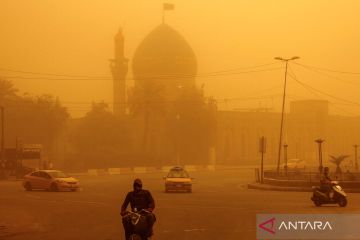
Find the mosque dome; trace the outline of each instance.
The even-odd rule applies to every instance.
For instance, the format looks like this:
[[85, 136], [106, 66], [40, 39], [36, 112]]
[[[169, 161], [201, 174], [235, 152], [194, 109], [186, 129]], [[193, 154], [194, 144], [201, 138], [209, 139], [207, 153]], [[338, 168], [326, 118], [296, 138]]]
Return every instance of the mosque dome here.
[[190, 83], [194, 84], [195, 80], [195, 75], [197, 71], [197, 64], [196, 57], [193, 50], [183, 36], [167, 24], [161, 24], [150, 32], [142, 41], [136, 50], [133, 58], [132, 65], [135, 82], [148, 79], [161, 78], [169, 78], [166, 80], [172, 80], [172, 79], [180, 84], [179, 81], [186, 84]]

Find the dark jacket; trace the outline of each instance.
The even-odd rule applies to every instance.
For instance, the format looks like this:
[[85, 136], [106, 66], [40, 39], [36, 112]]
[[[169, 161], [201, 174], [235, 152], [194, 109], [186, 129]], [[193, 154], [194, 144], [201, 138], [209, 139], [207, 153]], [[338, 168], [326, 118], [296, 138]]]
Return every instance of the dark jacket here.
[[329, 175], [322, 174], [321, 176], [320, 183], [323, 185], [331, 185], [331, 181], [332, 181], [330, 177], [329, 176]]
[[132, 191], [128, 193], [122, 205], [121, 210], [122, 213], [125, 212], [128, 205], [130, 202], [130, 205], [133, 212], [136, 207], [137, 211], [139, 211], [143, 209], [151, 211], [155, 209], [155, 203], [153, 198], [150, 192], [146, 190], [140, 190], [138, 191]]

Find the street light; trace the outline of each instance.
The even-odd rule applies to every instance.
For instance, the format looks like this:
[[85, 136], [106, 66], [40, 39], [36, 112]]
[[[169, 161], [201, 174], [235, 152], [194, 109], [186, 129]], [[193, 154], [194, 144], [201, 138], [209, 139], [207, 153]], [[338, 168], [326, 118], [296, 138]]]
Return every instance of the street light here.
[[282, 138], [283, 132], [284, 114], [285, 104], [286, 90], [287, 76], [288, 62], [294, 60], [301, 58], [297, 56], [292, 56], [294, 57], [288, 58], [276, 57], [273, 59], [285, 62], [285, 74], [284, 85], [283, 94], [282, 109], [281, 120], [280, 129], [279, 146], [278, 155], [277, 172], [279, 175], [280, 171], [281, 152], [282, 146]]
[[293, 56], [292, 58], [286, 58], [288, 59], [280, 57], [276, 57], [273, 59], [277, 60], [286, 61], [299, 59], [301, 57], [297, 56]]
[[176, 131], [177, 129], [176, 134], [176, 162], [177, 166], [180, 166], [180, 152], [179, 148], [180, 149], [179, 145], [180, 139], [179, 140], [180, 136], [180, 128], [179, 126], [180, 114], [177, 114], [176, 117]]

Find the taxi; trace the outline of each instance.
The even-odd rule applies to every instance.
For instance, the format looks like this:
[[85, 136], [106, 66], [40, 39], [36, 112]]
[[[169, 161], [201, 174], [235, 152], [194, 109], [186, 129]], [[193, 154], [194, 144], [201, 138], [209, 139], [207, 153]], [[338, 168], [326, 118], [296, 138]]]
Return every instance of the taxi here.
[[193, 178], [190, 178], [189, 174], [188, 173], [184, 168], [180, 167], [172, 167], [166, 177], [164, 177], [165, 183], [165, 192], [178, 191], [188, 192], [192, 192], [192, 184]]

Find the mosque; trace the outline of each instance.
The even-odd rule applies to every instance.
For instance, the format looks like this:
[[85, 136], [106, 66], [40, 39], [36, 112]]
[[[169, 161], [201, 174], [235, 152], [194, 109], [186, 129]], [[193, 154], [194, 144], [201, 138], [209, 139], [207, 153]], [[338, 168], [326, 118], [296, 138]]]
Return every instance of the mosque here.
[[[147, 85], [162, 85], [165, 101], [171, 101], [177, 98], [181, 91], [195, 86], [197, 70], [197, 60], [194, 51], [182, 35], [169, 25], [162, 23], [151, 31], [141, 42], [137, 48], [133, 57], [129, 60], [124, 54], [124, 37], [121, 30], [115, 35], [115, 56], [111, 63], [111, 70], [113, 77], [113, 113], [118, 116], [128, 116], [127, 77], [128, 70], [131, 66], [136, 88]], [[285, 114], [285, 128], [284, 141], [288, 146], [288, 158], [296, 158], [303, 159], [315, 165], [317, 161], [317, 145], [314, 140], [320, 138], [325, 139], [324, 148], [324, 160], [328, 159], [328, 154], [353, 154], [353, 144], [360, 143], [360, 132], [359, 117], [343, 117], [329, 114], [329, 102], [322, 100], [307, 100], [290, 102], [290, 112]], [[210, 154], [204, 159], [203, 164], [224, 164], [235, 165], [259, 163], [259, 138], [264, 135], [267, 139], [267, 152], [265, 156], [266, 163], [275, 164], [278, 152], [280, 121], [281, 114], [277, 112], [269, 112], [254, 108], [254, 111], [218, 110], [216, 114], [217, 123], [216, 130], [216, 143]], [[167, 145], [166, 139], [161, 139], [161, 127], [160, 127], [151, 140], [152, 144], [161, 144]], [[163, 147], [160, 151], [167, 151]], [[158, 126], [162, 126], [159, 121]]]
[[[197, 62], [196, 57], [192, 49], [186, 40], [174, 29], [168, 25], [163, 23], [155, 28], [145, 37], [137, 48], [131, 62], [132, 70], [135, 82], [135, 86], [140, 86], [145, 84], [160, 85], [164, 88], [165, 99], [169, 101], [173, 100], [178, 96], [180, 89], [187, 89], [195, 86], [195, 76], [197, 72]], [[124, 55], [124, 37], [121, 30], [115, 35], [115, 57], [111, 63], [111, 69], [113, 77], [113, 112], [117, 115], [122, 115], [126, 114], [126, 78], [129, 66], [129, 61]]]

